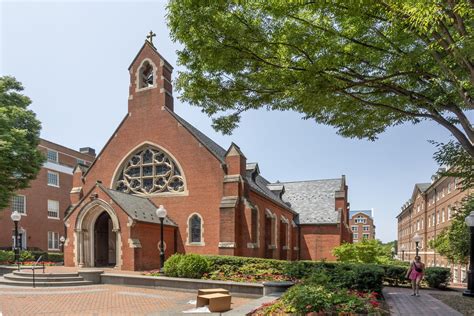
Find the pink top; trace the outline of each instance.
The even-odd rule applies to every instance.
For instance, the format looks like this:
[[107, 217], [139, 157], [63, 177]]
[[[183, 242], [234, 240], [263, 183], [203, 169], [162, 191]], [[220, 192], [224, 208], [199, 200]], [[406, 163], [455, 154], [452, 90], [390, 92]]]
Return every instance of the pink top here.
[[423, 277], [423, 271], [421, 272], [416, 271], [415, 268], [423, 269], [423, 267], [422, 263], [417, 264], [416, 262], [413, 262], [411, 268], [410, 274], [409, 275], [409, 279], [412, 280], [416, 280]]

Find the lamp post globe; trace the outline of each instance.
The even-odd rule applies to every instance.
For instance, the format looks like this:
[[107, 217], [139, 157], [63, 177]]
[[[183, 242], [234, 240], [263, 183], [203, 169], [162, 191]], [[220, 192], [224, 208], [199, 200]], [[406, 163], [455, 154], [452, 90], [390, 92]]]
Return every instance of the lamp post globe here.
[[164, 207], [163, 205], [160, 205], [156, 211], [156, 214], [160, 221], [160, 241], [159, 245], [160, 255], [160, 271], [162, 274], [163, 270], [165, 258], [164, 247], [164, 220], [167, 215], [167, 211]]
[[64, 246], [66, 239], [64, 236], [61, 236], [59, 239], [59, 240], [61, 247], [63, 254], [64, 252]]
[[417, 232], [412, 239], [415, 243], [416, 247], [416, 256], [418, 256], [419, 252], [419, 243], [422, 239], [422, 238]]
[[468, 279], [467, 290], [463, 292], [464, 297], [465, 296], [474, 297], [474, 270], [473, 272], [474, 266], [474, 211], [473, 211], [466, 217], [465, 221], [469, 229], [470, 233], [470, 258], [468, 274]]
[[14, 211], [10, 216], [15, 226], [15, 236], [14, 247], [15, 257], [15, 261], [18, 267], [18, 270], [20, 270], [20, 264], [19, 260], [20, 256], [20, 250], [18, 236], [18, 223], [21, 219], [21, 214], [16, 211]]

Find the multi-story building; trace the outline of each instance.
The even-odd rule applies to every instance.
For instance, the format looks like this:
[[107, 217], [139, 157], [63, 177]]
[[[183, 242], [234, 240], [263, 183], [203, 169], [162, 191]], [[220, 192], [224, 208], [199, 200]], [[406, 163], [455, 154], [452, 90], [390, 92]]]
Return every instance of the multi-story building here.
[[471, 189], [463, 191], [459, 186], [457, 179], [452, 177], [441, 177], [433, 174], [431, 183], [419, 183], [415, 185], [411, 198], [404, 204], [398, 217], [398, 257], [406, 262], [412, 260], [416, 252], [416, 245], [412, 238], [417, 234], [422, 238], [419, 244], [419, 254], [426, 266], [430, 267], [434, 266], [451, 268], [454, 283], [465, 283], [466, 274], [466, 267], [450, 262], [445, 258], [429, 247], [429, 242], [451, 225], [451, 220], [455, 210], [464, 198], [473, 192]]
[[60, 251], [59, 238], [65, 234], [64, 220], [65, 212], [70, 204], [70, 193], [72, 188], [73, 168], [77, 165], [91, 165], [95, 155], [94, 150], [88, 147], [82, 148], [78, 151], [41, 139], [38, 148], [47, 158], [35, 180], [31, 181], [29, 188], [18, 191], [12, 199], [10, 206], [0, 212], [0, 249], [11, 249], [15, 241], [14, 234], [14, 224], [10, 217], [11, 213], [16, 211], [22, 215], [18, 225], [19, 229], [19, 246], [23, 249], [28, 249], [48, 251]]
[[373, 209], [369, 210], [351, 210], [349, 213], [349, 221], [353, 236], [353, 242], [355, 243], [360, 241], [364, 239], [375, 239], [375, 228], [373, 214]]

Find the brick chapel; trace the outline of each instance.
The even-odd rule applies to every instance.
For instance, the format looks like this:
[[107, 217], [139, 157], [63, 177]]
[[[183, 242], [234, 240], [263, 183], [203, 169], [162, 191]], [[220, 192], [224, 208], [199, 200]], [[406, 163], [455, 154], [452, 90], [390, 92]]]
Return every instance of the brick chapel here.
[[167, 217], [164, 222], [164, 243], [166, 259], [176, 252], [260, 257], [290, 260], [335, 260], [330, 250], [344, 242], [352, 242], [352, 236], [348, 222], [348, 189], [344, 176], [336, 179], [271, 183], [262, 176], [257, 163], [249, 163], [239, 147], [234, 143], [226, 150], [174, 113], [171, 77], [172, 67], [157, 51], [150, 36], [145, 42], [129, 67], [130, 80], [128, 112], [91, 166], [77, 165], [73, 172], [73, 187], [71, 191], [71, 204], [65, 217], [66, 232], [65, 253], [65, 265], [81, 267], [111, 266], [125, 270], [141, 270], [159, 268], [160, 222], [155, 212], [160, 204], [167, 209]]

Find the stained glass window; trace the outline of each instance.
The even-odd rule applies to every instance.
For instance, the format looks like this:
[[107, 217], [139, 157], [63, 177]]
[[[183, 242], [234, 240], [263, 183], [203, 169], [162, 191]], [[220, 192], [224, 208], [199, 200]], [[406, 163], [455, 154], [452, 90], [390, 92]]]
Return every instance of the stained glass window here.
[[190, 233], [190, 242], [193, 243], [197, 243], [201, 242], [201, 218], [197, 215], [196, 214], [191, 217], [189, 221]]
[[150, 147], [145, 147], [134, 154], [126, 163], [119, 175], [116, 184], [116, 190], [128, 193], [146, 195], [167, 192], [175, 193], [184, 191], [184, 182], [179, 169], [174, 161], [165, 153], [158, 149]]

